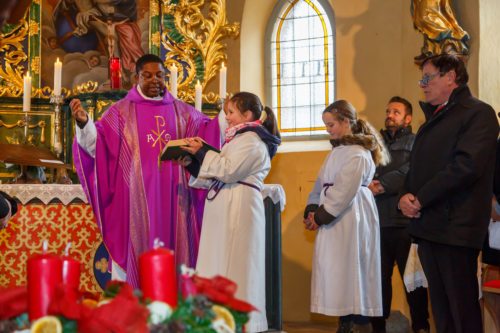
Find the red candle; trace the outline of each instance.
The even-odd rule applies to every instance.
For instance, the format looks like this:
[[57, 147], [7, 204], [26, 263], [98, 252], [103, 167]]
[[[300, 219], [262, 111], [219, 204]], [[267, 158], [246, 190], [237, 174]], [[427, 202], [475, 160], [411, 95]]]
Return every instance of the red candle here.
[[74, 289], [74, 290], [78, 290], [79, 288], [81, 268], [80, 262], [68, 256], [64, 256], [62, 259], [62, 283]]
[[139, 258], [139, 274], [141, 289], [145, 298], [148, 298], [154, 301], [162, 301], [168, 304], [172, 307], [176, 307], [177, 303], [177, 288], [175, 264], [174, 253], [170, 250], [162, 248], [156, 248], [142, 254]]
[[121, 87], [121, 70], [120, 59], [117, 57], [111, 57], [109, 60], [109, 74], [111, 89], [120, 89]]
[[35, 320], [43, 316], [47, 315], [47, 311], [50, 303], [54, 296], [56, 287], [62, 283], [62, 260], [56, 256], [44, 253], [44, 254], [32, 256], [28, 260], [27, 266], [28, 282], [28, 307], [29, 317], [31, 321]]

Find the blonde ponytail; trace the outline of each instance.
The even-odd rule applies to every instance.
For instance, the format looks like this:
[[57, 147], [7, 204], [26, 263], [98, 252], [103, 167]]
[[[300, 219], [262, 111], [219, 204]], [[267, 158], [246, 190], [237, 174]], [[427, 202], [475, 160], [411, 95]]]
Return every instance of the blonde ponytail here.
[[361, 134], [370, 136], [374, 137], [375, 141], [375, 146], [373, 150], [371, 150], [372, 157], [376, 166], [383, 165], [387, 165], [390, 161], [390, 155], [381, 136], [370, 123], [362, 119], [358, 118], [353, 128], [353, 134]]

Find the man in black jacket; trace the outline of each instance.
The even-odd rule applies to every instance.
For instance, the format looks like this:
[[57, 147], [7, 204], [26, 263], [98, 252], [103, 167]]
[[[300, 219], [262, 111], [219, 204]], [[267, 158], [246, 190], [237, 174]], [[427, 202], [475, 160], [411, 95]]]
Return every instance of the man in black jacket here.
[[491, 209], [491, 198], [495, 160], [495, 147], [498, 134], [498, 120], [491, 106], [473, 97], [467, 85], [468, 77], [464, 62], [459, 57], [452, 55], [438, 55], [425, 60], [422, 65], [423, 76], [420, 85], [425, 95], [426, 103], [421, 103], [426, 120], [417, 133], [410, 159], [410, 167], [405, 184], [405, 194], [400, 198], [399, 205], [403, 213], [411, 218], [409, 232], [418, 242], [418, 251], [429, 286], [430, 297], [437, 331], [441, 333], [482, 333], [481, 311], [478, 299], [477, 258], [487, 231]]
[[[369, 187], [375, 196], [380, 220], [382, 290], [383, 302], [383, 317], [372, 317], [371, 321], [374, 333], [385, 333], [386, 320], [390, 314], [392, 295], [392, 287], [391, 283], [394, 263], [397, 264], [401, 277], [403, 276], [411, 244], [410, 236], [407, 229], [410, 220], [397, 209], [397, 204], [409, 167], [409, 159], [415, 136], [410, 126], [412, 119], [412, 105], [405, 99], [395, 95], [390, 99], [386, 109], [385, 130], [380, 130], [391, 156], [391, 161], [387, 166], [378, 166], [374, 179]], [[427, 288], [418, 288], [414, 291], [406, 294], [410, 310], [412, 322], [412, 328], [414, 332], [429, 332]]]

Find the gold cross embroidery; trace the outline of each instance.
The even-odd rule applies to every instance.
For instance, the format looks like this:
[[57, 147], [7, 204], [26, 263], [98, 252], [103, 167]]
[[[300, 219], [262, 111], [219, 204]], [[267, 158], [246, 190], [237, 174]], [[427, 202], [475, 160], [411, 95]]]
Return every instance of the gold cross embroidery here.
[[160, 153], [162, 150], [164, 145], [166, 145], [169, 136], [168, 132], [165, 136], [166, 130], [165, 128], [166, 122], [163, 116], [155, 116], [156, 124], [156, 132], [155, 130], [151, 130], [152, 134], [148, 134], [148, 142], [150, 141], [150, 137], [153, 142], [151, 147], [155, 147], [157, 143], [159, 143]]

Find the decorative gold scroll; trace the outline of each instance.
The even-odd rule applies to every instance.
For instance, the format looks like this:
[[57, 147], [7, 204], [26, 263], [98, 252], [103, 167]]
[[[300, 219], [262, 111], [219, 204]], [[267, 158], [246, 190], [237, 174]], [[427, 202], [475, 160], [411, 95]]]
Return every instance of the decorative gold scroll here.
[[[161, 10], [164, 23], [169, 17], [173, 17], [174, 26], [164, 29], [161, 35], [161, 42], [164, 48], [168, 50], [165, 61], [167, 69], [172, 65], [178, 66], [179, 72], [178, 98], [188, 102], [194, 102], [194, 85], [198, 79], [203, 87], [217, 74], [222, 63], [228, 61], [225, 53], [226, 45], [221, 41], [226, 37], [239, 37], [240, 23], [227, 23], [226, 6], [226, 0], [212, 0], [208, 1], [200, 0], [181, 0], [177, 1], [161, 0]], [[219, 98], [218, 94], [211, 92], [203, 95], [204, 102], [216, 103]], [[205, 18], [204, 13], [207, 13]]]
[[0, 96], [18, 97], [22, 95], [23, 89], [23, 75], [26, 71], [23, 63], [29, 58], [22, 43], [27, 38], [29, 30], [28, 22], [25, 17], [21, 20], [19, 25], [12, 31], [4, 35], [0, 34], [0, 53], [4, 55], [4, 62], [3, 66], [0, 66]]
[[[29, 129], [40, 128], [41, 128], [40, 139], [40, 143], [43, 144], [45, 143], [45, 132], [46, 122], [43, 120], [41, 120], [34, 124], [29, 123], [28, 127]], [[21, 119], [17, 121], [14, 123], [9, 124], [4, 122], [0, 119], [0, 127], [4, 127], [8, 129], [11, 129], [17, 127], [24, 128], [26, 125], [26, 121], [25, 119]], [[6, 140], [10, 143], [20, 144], [19, 143], [21, 142], [10, 142], [14, 139], [6, 136]], [[30, 138], [27, 139], [28, 143], [32, 143], [32, 142], [34, 138], [32, 136], [30, 141]]]

